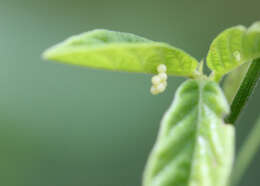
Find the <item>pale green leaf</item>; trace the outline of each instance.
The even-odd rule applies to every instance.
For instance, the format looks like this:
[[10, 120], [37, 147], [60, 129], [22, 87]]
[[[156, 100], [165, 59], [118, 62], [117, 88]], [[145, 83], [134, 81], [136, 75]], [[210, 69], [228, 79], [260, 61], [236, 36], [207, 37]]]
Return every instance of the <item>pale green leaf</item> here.
[[236, 69], [227, 75], [227, 76], [224, 81], [223, 85], [223, 89], [226, 97], [229, 103], [232, 103], [233, 99], [235, 96], [246, 73], [251, 63], [246, 63], [240, 66]]
[[47, 50], [42, 56], [46, 59], [53, 60], [71, 64], [111, 70], [132, 72], [149, 73], [157, 73], [156, 68], [159, 64], [165, 64], [167, 67], [167, 74], [171, 75], [186, 76], [192, 76], [196, 73], [196, 69], [198, 64], [197, 60], [192, 57], [181, 50], [164, 43], [152, 41], [132, 34], [126, 33], [103, 30], [95, 30], [93, 31], [87, 32], [80, 35], [74, 36], [55, 46]]
[[249, 62], [255, 59], [260, 57], [260, 22], [257, 22], [247, 29], [243, 26], [236, 26], [228, 29], [219, 34], [213, 41], [210, 47], [207, 58], [207, 63], [210, 69], [213, 71], [215, 80], [219, 80], [225, 74], [231, 71], [245, 62]]
[[156, 143], [149, 158], [144, 174], [143, 186], [226, 186], [231, 170], [233, 160], [234, 146], [234, 130], [233, 126], [223, 123], [223, 115], [229, 113], [229, 107], [221, 89], [215, 82], [207, 80], [188, 80], [181, 85], [176, 94], [173, 103], [163, 118], [159, 135]]

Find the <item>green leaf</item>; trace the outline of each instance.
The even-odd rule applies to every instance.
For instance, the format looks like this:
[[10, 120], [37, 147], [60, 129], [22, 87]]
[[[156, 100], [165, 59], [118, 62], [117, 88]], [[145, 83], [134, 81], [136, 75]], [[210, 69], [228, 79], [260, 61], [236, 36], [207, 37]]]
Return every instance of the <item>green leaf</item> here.
[[213, 41], [210, 47], [207, 58], [207, 63], [209, 67], [213, 72], [215, 80], [220, 80], [223, 75], [231, 71], [237, 67], [243, 64], [243, 63], [252, 61], [252, 60], [260, 57], [260, 22], [257, 22], [247, 29], [243, 26], [236, 26], [228, 29], [219, 34]]
[[229, 106], [220, 88], [215, 82], [207, 80], [188, 80], [181, 85], [177, 91], [173, 103], [163, 118], [159, 135], [157, 141], [149, 158], [144, 174], [143, 186], [226, 186], [228, 178], [230, 174], [233, 160], [234, 146], [234, 130], [233, 126], [223, 123], [223, 115], [229, 113]]
[[167, 67], [167, 75], [192, 76], [196, 74], [196, 69], [198, 64], [197, 60], [192, 57], [181, 50], [164, 43], [152, 41], [132, 34], [126, 33], [103, 30], [95, 30], [88, 32], [70, 38], [44, 52], [43, 57], [47, 59], [77, 65], [113, 70], [132, 72], [149, 73], [157, 73], [156, 68], [159, 64], [165, 64]]
[[232, 103], [233, 99], [235, 96], [248, 69], [251, 63], [246, 63], [236, 69], [230, 73], [228, 75], [225, 79], [223, 85], [224, 92], [227, 99], [229, 103]]

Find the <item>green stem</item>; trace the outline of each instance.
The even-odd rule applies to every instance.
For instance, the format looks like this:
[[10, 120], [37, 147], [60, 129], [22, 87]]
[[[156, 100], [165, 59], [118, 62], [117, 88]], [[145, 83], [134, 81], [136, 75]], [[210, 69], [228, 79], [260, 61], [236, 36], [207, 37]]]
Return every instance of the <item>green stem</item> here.
[[260, 76], [260, 58], [256, 59], [251, 63], [251, 64], [243, 80], [240, 87], [237, 92], [236, 96], [235, 96], [231, 105], [231, 113], [226, 117], [225, 121], [226, 123], [235, 124], [235, 122], [237, 119], [240, 113], [246, 104], [249, 98], [252, 94], [257, 84], [257, 82]]
[[231, 179], [231, 185], [233, 186], [237, 184], [239, 182], [247, 168], [248, 168], [249, 164], [253, 158], [257, 151], [260, 145], [260, 117], [257, 121], [257, 122], [253, 128], [251, 130], [249, 135], [246, 140], [242, 146], [240, 151], [239, 151], [233, 171]]

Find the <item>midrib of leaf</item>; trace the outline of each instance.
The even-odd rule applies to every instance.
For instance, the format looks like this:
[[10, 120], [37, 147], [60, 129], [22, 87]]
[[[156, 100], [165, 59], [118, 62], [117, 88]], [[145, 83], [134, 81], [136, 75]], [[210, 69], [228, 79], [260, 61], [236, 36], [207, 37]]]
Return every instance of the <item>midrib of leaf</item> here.
[[[196, 159], [195, 155], [200, 149], [200, 140], [203, 140], [203, 147], [205, 150], [207, 145], [208, 146], [207, 150], [212, 152], [211, 153], [216, 157], [216, 162], [218, 162], [219, 157], [218, 159], [219, 154], [217, 153], [216, 146], [213, 145], [217, 143], [219, 144], [220, 144], [219, 139], [219, 135], [217, 139], [214, 139], [213, 139], [211, 135], [210, 141], [206, 140], [200, 134], [201, 125], [203, 120], [203, 116], [202, 112], [208, 109], [208, 111], [209, 111], [215, 115], [215, 113], [211, 108], [207, 106], [207, 104], [203, 102], [203, 90], [205, 83], [204, 81], [199, 81], [199, 91], [197, 109], [198, 110], [197, 121], [195, 129], [195, 142], [191, 160], [191, 170], [189, 173], [188, 186], [192, 186], [192, 174], [195, 172], [194, 163], [196, 163]], [[213, 170], [209, 170], [207, 171], [203, 171], [203, 174], [207, 173], [206, 174], [208, 175], [203, 175], [204, 177], [211, 176], [212, 172], [211, 171]], [[204, 179], [208, 181], [205, 182], [209, 182], [210, 179]], [[211, 143], [209, 142], [213, 142], [213, 144]], [[207, 168], [209, 167], [211, 166], [207, 166]], [[204, 165], [205, 164], [201, 165], [204, 166]]]
[[197, 149], [199, 138], [199, 129], [200, 129], [202, 113], [201, 112], [203, 107], [202, 96], [202, 90], [203, 90], [202, 86], [204, 86], [204, 83], [202, 82], [200, 82], [199, 87], [198, 104], [197, 106], [198, 110], [197, 123], [195, 129], [196, 129], [195, 136], [195, 143], [193, 153], [192, 152], [191, 170], [189, 174], [188, 185], [190, 185], [191, 179], [192, 174], [194, 170], [194, 163], [197, 161], [194, 161], [195, 157], [194, 158]]

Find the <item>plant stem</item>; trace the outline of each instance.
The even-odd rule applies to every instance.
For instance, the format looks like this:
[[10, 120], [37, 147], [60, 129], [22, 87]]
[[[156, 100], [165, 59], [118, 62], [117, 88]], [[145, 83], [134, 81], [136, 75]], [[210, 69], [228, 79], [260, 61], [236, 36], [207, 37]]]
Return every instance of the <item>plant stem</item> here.
[[235, 165], [235, 166], [233, 169], [233, 171], [231, 179], [231, 185], [234, 186], [239, 182], [242, 177], [243, 173], [245, 172], [258, 149], [260, 145], [260, 118], [258, 118], [257, 122], [253, 128], [251, 130], [249, 135], [246, 140], [242, 146], [240, 151], [239, 151]]
[[225, 122], [231, 124], [235, 124], [235, 122], [237, 119], [240, 113], [246, 104], [249, 98], [252, 94], [257, 84], [257, 82], [260, 76], [260, 58], [253, 60], [238, 90], [236, 96], [235, 96], [231, 105], [231, 113], [225, 118]]

